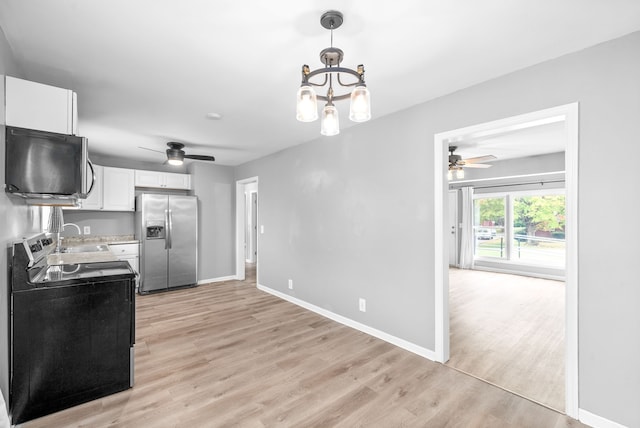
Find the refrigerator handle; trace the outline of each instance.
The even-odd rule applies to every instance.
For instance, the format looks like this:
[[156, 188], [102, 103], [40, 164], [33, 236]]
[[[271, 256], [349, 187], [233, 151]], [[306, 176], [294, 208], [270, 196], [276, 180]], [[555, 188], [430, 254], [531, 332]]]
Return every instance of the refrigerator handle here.
[[167, 249], [171, 248], [171, 228], [169, 210], [164, 210], [165, 218], [165, 249]]
[[168, 211], [168, 238], [169, 236], [168, 243], [168, 248], [171, 249], [172, 247], [172, 232], [173, 234], [172, 227], [173, 229], [172, 220], [172, 211], [170, 208]]

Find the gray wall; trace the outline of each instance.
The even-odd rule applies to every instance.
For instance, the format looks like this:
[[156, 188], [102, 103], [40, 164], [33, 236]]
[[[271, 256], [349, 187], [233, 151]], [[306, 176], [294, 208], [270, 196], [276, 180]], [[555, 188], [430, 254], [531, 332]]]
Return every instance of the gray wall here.
[[[0, 388], [6, 403], [8, 399], [8, 384], [9, 380], [8, 367], [8, 305], [7, 296], [8, 282], [7, 259], [8, 255], [7, 250], [11, 243], [23, 236], [39, 231], [39, 225], [40, 217], [38, 208], [30, 208], [20, 199], [8, 197], [4, 191], [0, 191], [0, 324]], [[22, 76], [16, 66], [9, 46], [3, 33], [0, 28], [0, 153], [0, 176], [3, 184], [5, 172], [5, 143], [4, 74], [18, 77]]]
[[[640, 427], [640, 364], [640, 335], [636, 334], [640, 323], [640, 289], [637, 285], [637, 234], [634, 227], [625, 227], [623, 233], [601, 233], [607, 228], [613, 228], [619, 213], [637, 213], [637, 174], [634, 168], [621, 168], [615, 160], [620, 151], [629, 159], [640, 158], [640, 54], [640, 32], [534, 66], [460, 91], [389, 116], [345, 130], [337, 137], [323, 138], [238, 167], [236, 179], [260, 176], [260, 223], [265, 225], [265, 234], [260, 236], [260, 284], [288, 294], [287, 278], [293, 278], [295, 297], [433, 350], [434, 346], [434, 290], [432, 145], [436, 133], [579, 101], [580, 105], [579, 202], [579, 342], [580, 408], [629, 427]], [[367, 313], [357, 311], [357, 297], [367, 298]]]
[[[300, 145], [237, 168], [237, 179], [259, 176], [259, 224], [264, 225], [265, 233], [259, 235], [259, 281], [263, 285], [427, 348], [433, 349], [434, 319], [432, 308], [434, 304], [432, 273], [428, 266], [433, 263], [432, 233], [433, 223], [432, 202], [428, 195], [421, 197], [417, 189], [432, 191], [431, 168], [426, 164], [433, 151], [419, 112], [414, 109], [402, 113], [377, 119], [365, 125], [343, 130], [339, 136]], [[367, 299], [367, 313], [358, 311], [358, 298]], [[294, 289], [288, 291], [287, 280], [293, 279]]]
[[[84, 226], [90, 226], [91, 234], [85, 237], [97, 236], [134, 235], [135, 231], [135, 216], [133, 212], [86, 211], [68, 210], [63, 210], [63, 216], [65, 223], [76, 223], [84, 232]], [[78, 234], [76, 229], [72, 227], [66, 227], [61, 236], [77, 236]]]
[[192, 189], [199, 201], [198, 224], [199, 235], [198, 246], [198, 281], [220, 278], [235, 275], [235, 188], [234, 171], [232, 167], [221, 166], [205, 162], [194, 162], [189, 165], [189, 171], [192, 175]]

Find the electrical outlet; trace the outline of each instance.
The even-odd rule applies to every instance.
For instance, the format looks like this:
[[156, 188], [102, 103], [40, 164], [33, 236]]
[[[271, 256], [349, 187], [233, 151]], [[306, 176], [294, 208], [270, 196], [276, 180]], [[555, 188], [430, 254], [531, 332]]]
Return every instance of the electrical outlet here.
[[260, 233], [263, 234], [264, 234], [264, 225], [260, 225]]
[[91, 234], [90, 226], [84, 226], [84, 233], [82, 234], [87, 235]]
[[366, 300], [363, 298], [359, 298], [359, 310], [362, 312], [366, 312]]
[[288, 282], [288, 287], [289, 289], [293, 289], [293, 283], [292, 279], [289, 279]]

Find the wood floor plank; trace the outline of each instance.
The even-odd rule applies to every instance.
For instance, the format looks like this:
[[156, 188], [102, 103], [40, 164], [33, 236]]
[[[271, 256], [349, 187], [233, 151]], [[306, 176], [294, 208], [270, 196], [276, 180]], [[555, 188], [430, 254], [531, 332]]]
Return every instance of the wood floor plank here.
[[563, 428], [585, 426], [556, 412], [452, 369], [421, 357], [262, 292], [255, 287], [255, 274], [249, 270], [246, 281], [230, 281], [137, 298], [136, 384], [132, 389], [26, 423], [25, 428], [50, 427], [209, 427], [532, 427], [545, 426]]
[[563, 412], [565, 404], [564, 336], [565, 288], [563, 282], [505, 274], [472, 270], [450, 269], [450, 359], [446, 364]]

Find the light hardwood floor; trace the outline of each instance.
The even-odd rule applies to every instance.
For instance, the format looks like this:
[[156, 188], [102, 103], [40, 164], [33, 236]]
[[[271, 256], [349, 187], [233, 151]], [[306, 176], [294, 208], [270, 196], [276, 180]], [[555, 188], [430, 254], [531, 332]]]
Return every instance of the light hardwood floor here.
[[561, 411], [565, 408], [564, 314], [565, 308], [565, 286], [563, 282], [505, 274], [470, 270], [450, 269], [450, 358], [448, 365]]
[[48, 427], [341, 427], [579, 427], [583, 425], [556, 412], [464, 374], [327, 319], [256, 289], [254, 276], [248, 276], [245, 282], [234, 281], [200, 286], [196, 288], [138, 297], [137, 304], [136, 383], [132, 389], [24, 424], [26, 428]]

